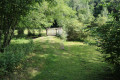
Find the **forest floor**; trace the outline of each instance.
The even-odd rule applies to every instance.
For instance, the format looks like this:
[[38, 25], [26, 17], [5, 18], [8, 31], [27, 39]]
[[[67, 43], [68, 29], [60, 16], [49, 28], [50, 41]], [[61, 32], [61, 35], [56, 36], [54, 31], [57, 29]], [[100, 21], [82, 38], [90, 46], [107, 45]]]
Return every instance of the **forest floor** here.
[[18, 78], [19, 76], [20, 80], [108, 80], [110, 79], [109, 72], [109, 65], [103, 61], [102, 54], [100, 54], [97, 50], [97, 46], [85, 44], [81, 42], [65, 42], [55, 37], [41, 37], [33, 40], [34, 42], [34, 48], [35, 46], [33, 53], [32, 53], [27, 56], [27, 60], [25, 63], [23, 72], [19, 73]]

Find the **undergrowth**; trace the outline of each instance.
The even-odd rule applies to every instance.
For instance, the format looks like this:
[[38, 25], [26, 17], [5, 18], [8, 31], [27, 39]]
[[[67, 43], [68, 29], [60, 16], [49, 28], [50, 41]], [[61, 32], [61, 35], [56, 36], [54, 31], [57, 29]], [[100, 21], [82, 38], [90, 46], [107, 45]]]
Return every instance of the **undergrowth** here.
[[7, 77], [11, 74], [22, 68], [23, 63], [24, 65], [24, 60], [26, 59], [26, 55], [28, 55], [28, 53], [32, 52], [33, 48], [34, 48], [33, 43], [33, 41], [29, 41], [26, 43], [23, 42], [22, 44], [20, 43], [21, 44], [17, 43], [19, 42], [19, 40], [17, 41], [16, 39], [16, 44], [13, 39], [13, 43], [8, 46], [5, 50], [4, 53], [0, 53], [0, 77], [1, 79]]

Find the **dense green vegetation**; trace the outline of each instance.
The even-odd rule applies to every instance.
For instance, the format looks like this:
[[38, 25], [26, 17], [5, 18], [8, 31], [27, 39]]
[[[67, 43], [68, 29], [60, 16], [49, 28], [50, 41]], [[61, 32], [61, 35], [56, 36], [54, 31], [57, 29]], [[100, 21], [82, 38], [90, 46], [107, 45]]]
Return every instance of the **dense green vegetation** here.
[[[117, 75], [119, 75], [120, 71], [120, 35], [119, 37], [120, 30], [119, 17], [120, 13], [119, 12], [120, 8], [120, 4], [119, 1], [115, 1], [111, 2], [110, 1], [106, 3], [106, 7], [108, 8], [109, 13], [111, 13], [109, 18], [109, 16], [108, 15], [108, 19], [105, 24], [103, 24], [99, 27], [97, 27], [96, 31], [98, 38], [98, 45], [101, 49], [100, 48], [101, 53], [105, 54], [104, 55], [105, 60], [110, 63], [113, 64], [115, 73]], [[112, 16], [113, 18], [113, 19], [111, 18]]]
[[[10, 77], [10, 80], [14, 80], [18, 79], [25, 80], [48, 80], [46, 79], [55, 80], [59, 80], [63, 79], [68, 80], [80, 80], [78, 79], [85, 80], [95, 80], [110, 79], [111, 77], [109, 76], [111, 72], [109, 71], [110, 65], [104, 62], [101, 54], [97, 51], [96, 52], [97, 47], [93, 45], [93, 46], [88, 45], [81, 42], [74, 42], [70, 41], [66, 42], [61, 41], [59, 38], [49, 36], [51, 37], [41, 37], [33, 40], [34, 44], [34, 49], [32, 52], [32, 53], [26, 55], [24, 60], [23, 61], [20, 66], [18, 66], [14, 73], [6, 76], [7, 77], [5, 78]], [[17, 40], [12, 40], [12, 44], [10, 45], [16, 45], [21, 46], [21, 43], [25, 43], [24, 46], [31, 45], [27, 43], [29, 43], [29, 40], [21, 39], [15, 39]], [[65, 50], [62, 49], [61, 46], [64, 45]]]
[[[27, 70], [27, 67], [39, 67], [43, 70], [39, 70], [38, 73], [34, 70], [33, 75], [29, 75], [30, 77], [29, 79], [38, 80], [40, 79], [45, 80], [59, 80], [63, 79], [70, 80], [80, 80], [78, 79], [84, 80], [89, 79], [93, 80], [93, 79], [97, 80], [106, 79], [106, 74], [114, 74], [115, 80], [119, 79], [118, 75], [120, 74], [120, 22], [120, 0], [1, 0], [0, 3], [0, 78], [5, 79], [3, 78], [14, 80], [16, 80], [14, 76], [20, 73], [25, 74], [23, 69]], [[50, 39], [53, 38], [53, 43], [50, 42], [49, 37], [45, 37], [47, 32], [48, 28], [62, 28], [63, 30], [62, 35], [55, 34], [58, 38], [50, 37]], [[96, 77], [88, 77], [89, 72], [88, 71], [96, 73]], [[31, 62], [27, 59], [32, 58], [33, 64], [29, 65], [24, 65]], [[20, 80], [24, 80], [28, 79], [23, 75], [21, 75]], [[109, 66], [109, 72], [106, 70], [105, 74], [101, 72]], [[100, 73], [98, 73], [96, 67], [100, 68]], [[44, 64], [44, 67], [40, 67], [39, 63]], [[94, 58], [96, 62], [89, 62]], [[82, 77], [75, 77], [81, 74], [82, 74]], [[101, 76], [97, 76], [97, 74], [104, 74]], [[78, 45], [81, 41], [83, 45]], [[36, 56], [42, 56], [44, 57], [39, 57], [33, 58]], [[42, 61], [35, 62], [37, 59]], [[68, 41], [74, 41], [72, 46], [72, 43]], [[63, 69], [57, 68], [55, 66], [63, 68]], [[47, 52], [43, 50], [47, 48]], [[78, 72], [82, 70], [86, 72]], [[38, 75], [41, 73], [43, 72], [43, 75]], [[51, 71], [49, 72], [45, 72], [46, 70]], [[36, 39], [33, 38], [38, 38], [39, 41]], [[88, 66], [85, 69], [84, 66]], [[54, 68], [57, 72], [54, 72]], [[50, 76], [49, 73], [53, 73]], [[70, 72], [72, 74], [66, 74]], [[58, 49], [60, 45], [60, 50]], [[52, 50], [55, 48], [57, 50]], [[98, 66], [93, 66], [96, 64]], [[52, 47], [49, 46], [52, 44]], [[41, 54], [45, 54], [45, 56]], [[63, 72], [59, 71], [63, 70]], [[65, 70], [65, 74], [63, 73]], [[95, 74], [91, 74], [91, 76], [93, 75]], [[44, 38], [47, 40], [42, 39]], [[107, 61], [109, 64], [108, 66]], [[9, 74], [14, 74], [12, 75]], [[107, 77], [110, 78], [112, 77]]]
[[20, 69], [26, 57], [26, 55], [27, 55], [31, 52], [33, 51], [33, 42], [28, 40], [27, 39], [25, 43], [25, 41], [23, 38], [24, 42], [24, 44], [20, 39], [20, 43], [21, 42], [23, 43], [19, 45], [19, 43], [18, 45], [19, 39], [17, 42], [16, 40], [12, 42], [14, 42], [14, 44], [11, 44], [9, 47], [5, 48], [5, 50], [3, 54], [1, 55], [0, 56], [0, 74], [2, 78], [5, 74], [9, 74], [12, 73], [17, 70]]

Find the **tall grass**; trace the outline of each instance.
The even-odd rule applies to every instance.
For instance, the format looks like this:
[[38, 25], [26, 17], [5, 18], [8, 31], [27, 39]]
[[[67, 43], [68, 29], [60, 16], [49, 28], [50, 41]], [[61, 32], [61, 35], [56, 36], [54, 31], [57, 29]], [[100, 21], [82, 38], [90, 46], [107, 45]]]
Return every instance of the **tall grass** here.
[[21, 68], [23, 67], [21, 65], [23, 64], [27, 54], [31, 52], [32, 52], [34, 46], [33, 45], [33, 41], [29, 41], [28, 43], [23, 43], [17, 44], [19, 43], [14, 43], [8, 46], [5, 50], [5, 52], [0, 54], [0, 78], [1, 78], [7, 75], [7, 76], [12, 73]]

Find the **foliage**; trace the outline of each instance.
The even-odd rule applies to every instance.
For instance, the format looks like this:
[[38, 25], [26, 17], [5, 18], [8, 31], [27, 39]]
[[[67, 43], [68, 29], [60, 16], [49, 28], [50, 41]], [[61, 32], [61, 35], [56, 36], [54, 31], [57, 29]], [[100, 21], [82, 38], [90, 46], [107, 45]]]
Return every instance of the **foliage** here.
[[94, 7], [93, 2], [92, 0], [70, 0], [69, 5], [71, 8], [72, 6], [72, 9], [76, 11], [76, 15], [79, 21], [87, 25], [90, 25], [92, 20], [93, 22], [94, 20], [93, 11]]
[[107, 23], [106, 25], [102, 26], [97, 29], [99, 38], [99, 45], [101, 48], [102, 53], [106, 54], [105, 55], [105, 57], [106, 61], [107, 61], [113, 64], [116, 68], [119, 73], [120, 69], [120, 35], [119, 37], [120, 31], [120, 26], [119, 22], [118, 22], [114, 21], [116, 22]]
[[96, 25], [101, 26], [105, 24], [106, 24], [107, 20], [107, 18], [100, 15], [99, 15], [96, 21]]
[[84, 31], [86, 30], [83, 28], [85, 28], [84, 25], [77, 20], [73, 19], [74, 20], [69, 21], [69, 23], [67, 23], [67, 29], [66, 27], [68, 37], [67, 35], [67, 38], [68, 40], [79, 41], [83, 41], [86, 37], [87, 39], [88, 33]]
[[27, 28], [33, 29], [37, 28], [41, 28], [41, 26], [46, 27], [50, 26], [49, 20], [47, 16], [46, 18], [46, 14], [45, 14], [47, 10], [50, 14], [50, 12], [48, 10], [49, 3], [45, 1], [40, 4], [42, 5], [40, 5], [37, 3], [34, 5], [32, 10], [30, 10], [29, 14], [26, 15], [28, 16], [23, 17], [23, 20], [21, 24], [21, 28], [23, 26]]
[[[101, 51], [105, 56], [105, 60], [110, 63], [114, 65], [115, 73], [116, 71], [118, 75], [119, 73], [117, 72], [120, 72], [120, 34], [119, 36], [120, 32], [120, 23], [119, 18], [118, 18], [120, 14], [115, 12], [116, 11], [120, 10], [119, 6], [120, 4], [118, 3], [114, 3], [114, 0], [113, 2], [109, 2], [109, 6], [106, 7], [110, 8], [108, 7], [111, 6], [113, 6], [113, 8], [114, 8], [113, 10], [111, 9], [113, 11], [110, 15], [111, 17], [111, 14], [114, 19], [110, 19], [109, 22], [108, 22], [105, 24], [98, 27], [97, 26], [97, 31], [96, 31], [98, 38], [98, 45], [101, 49]], [[115, 5], [114, 6], [113, 5], [113, 4], [117, 4]]]
[[105, 6], [101, 12], [101, 15], [100, 13], [96, 19], [96, 22], [95, 22], [97, 26], [101, 26], [105, 24], [106, 24], [106, 23], [109, 19], [108, 15], [108, 11], [106, 7]]
[[[39, 3], [39, 5], [42, 0], [11, 0], [13, 1], [9, 0], [3, 0], [1, 1], [0, 2], [0, 12], [3, 12], [1, 13], [0, 14], [0, 51], [3, 52], [5, 47], [10, 44], [10, 42], [14, 33], [14, 31], [19, 22], [20, 20], [21, 22], [21, 17], [25, 16], [25, 15], [29, 14], [29, 11], [34, 8], [35, 3]], [[51, 3], [52, 0], [45, 0]], [[53, 2], [55, 2], [54, 0]]]
[[[34, 35], [34, 29], [39, 29], [40, 32], [41, 30], [41, 25], [40, 27], [41, 23], [40, 25], [41, 19], [42, 18], [38, 16], [40, 16], [39, 11], [39, 7], [40, 7], [38, 3], [36, 3], [33, 7], [32, 11], [31, 9], [29, 13], [29, 15], [28, 13], [25, 17], [21, 17], [21, 20], [18, 24], [18, 28], [17, 26], [18, 30], [18, 35], [24, 34], [22, 33], [19, 34], [19, 31], [23, 30], [23, 32], [26, 27], [28, 30], [28, 35], [31, 36], [29, 35]], [[32, 30], [33, 31], [30, 30], [31, 28]], [[42, 15], [41, 14], [41, 16], [42, 16]]]
[[19, 45], [13, 44], [9, 45], [11, 46], [6, 47], [4, 53], [0, 55], [0, 65], [1, 63], [0, 68], [0, 77], [7, 75], [9, 75], [11, 73], [15, 72], [17, 70], [22, 68], [22, 64], [24, 63], [25, 57], [27, 54], [32, 52], [33, 50], [33, 43], [31, 40], [29, 43], [25, 44], [19, 44], [21, 45], [17, 44]]
[[10, 42], [14, 33], [15, 28], [20, 19], [20, 17], [27, 14], [30, 9], [30, 8], [35, 2], [35, 0], [11, 0], [13, 1], [9, 0], [3, 0], [1, 1], [0, 2], [0, 12], [3, 12], [1, 13], [0, 14], [0, 51], [1, 51], [3, 52], [5, 47], [8, 45], [9, 45]]

